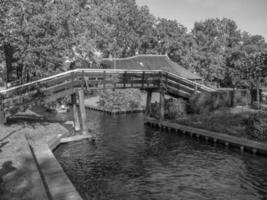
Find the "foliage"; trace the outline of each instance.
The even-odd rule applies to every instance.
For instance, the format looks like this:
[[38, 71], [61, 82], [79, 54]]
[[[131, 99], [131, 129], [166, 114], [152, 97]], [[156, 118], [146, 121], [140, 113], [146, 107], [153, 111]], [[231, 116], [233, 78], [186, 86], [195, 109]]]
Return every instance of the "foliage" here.
[[165, 106], [165, 118], [168, 119], [173, 119], [182, 118], [186, 116], [187, 114], [187, 102], [182, 99], [175, 99], [171, 98], [167, 100], [166, 99]]
[[263, 118], [261, 113], [261, 115], [258, 113], [252, 113], [248, 118], [244, 119], [244, 123], [246, 130], [246, 131], [251, 138], [257, 139], [261, 141], [262, 140], [266, 140], [267, 138], [267, 123], [266, 118]]
[[26, 1], [14, 0], [0, 0], [0, 58], [6, 61], [8, 79], [21, 79], [27, 81], [61, 71], [66, 70], [64, 66], [65, 61], [71, 62], [76, 61], [80, 67], [95, 67], [102, 57], [123, 57], [132, 56], [138, 53], [143, 54], [166, 54], [174, 61], [191, 70], [199, 73], [208, 81], [212, 81], [223, 86], [235, 86], [240, 80], [240, 75], [243, 69], [242, 60], [260, 52], [267, 52], [267, 45], [265, 40], [262, 36], [250, 34], [239, 30], [237, 24], [232, 20], [226, 18], [220, 19], [208, 19], [204, 21], [196, 22], [191, 32], [188, 32], [187, 28], [175, 20], [170, 20], [154, 17], [150, 12], [147, 6], [138, 6], [134, 0], [119, 1], [115, 0], [101, 0], [97, 1], [77, 0], [30, 0]]
[[105, 90], [100, 93], [100, 98], [98, 104], [98, 106], [106, 109], [113, 110], [113, 109], [118, 110], [122, 110], [126, 109], [127, 110], [138, 109], [142, 108], [142, 97], [141, 92], [137, 89], [129, 89], [119, 90], [119, 89], [114, 91], [112, 90]]
[[208, 113], [218, 109], [240, 105], [242, 106], [247, 105], [250, 103], [250, 93], [246, 90], [220, 90], [215, 92], [209, 93], [201, 93], [193, 95], [189, 100], [189, 111], [192, 113], [199, 113], [197, 114]]
[[[223, 108], [223, 109], [212, 112], [208, 114], [201, 114], [189, 115], [184, 119], [175, 119], [174, 121], [180, 124], [193, 127], [207, 130], [214, 131], [218, 133], [227, 134], [239, 137], [247, 138], [255, 140], [267, 141], [266, 128], [267, 117], [266, 113], [260, 112], [256, 114], [258, 119], [264, 123], [259, 124], [257, 120], [253, 119], [255, 114], [255, 110], [252, 110], [244, 108], [238, 111], [238, 109], [234, 108], [227, 109]], [[250, 132], [247, 131], [250, 130]]]
[[[171, 98], [169, 99], [165, 99], [164, 109], [165, 113], [164, 117], [167, 119], [173, 119], [182, 118], [186, 116], [187, 114], [187, 102], [182, 99], [175, 99]], [[160, 104], [157, 102], [155, 102], [151, 104], [150, 115], [155, 118], [159, 119], [160, 117]]]

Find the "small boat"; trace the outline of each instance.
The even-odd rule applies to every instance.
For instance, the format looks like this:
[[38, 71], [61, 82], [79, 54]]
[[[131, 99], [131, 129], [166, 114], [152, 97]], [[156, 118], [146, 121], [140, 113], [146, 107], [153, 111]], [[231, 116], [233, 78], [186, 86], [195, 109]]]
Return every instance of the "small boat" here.
[[56, 112], [59, 113], [65, 113], [69, 111], [69, 107], [65, 105], [61, 105], [58, 107], [56, 107]]
[[54, 112], [57, 113], [55, 112], [60, 113], [65, 113], [69, 111], [69, 107], [65, 105], [61, 104], [63, 105], [59, 105], [51, 107], [47, 107], [45, 108], [47, 112], [54, 113]]

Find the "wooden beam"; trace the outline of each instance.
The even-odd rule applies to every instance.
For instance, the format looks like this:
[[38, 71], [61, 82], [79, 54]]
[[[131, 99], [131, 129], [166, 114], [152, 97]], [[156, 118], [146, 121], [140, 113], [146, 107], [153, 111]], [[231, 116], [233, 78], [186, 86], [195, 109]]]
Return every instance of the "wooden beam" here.
[[2, 125], [6, 123], [6, 119], [4, 109], [3, 111], [3, 107], [1, 104], [0, 109], [0, 124]]
[[145, 72], [143, 70], [142, 77], [142, 90], [144, 88], [145, 74]]
[[161, 87], [160, 94], [160, 121], [163, 121], [164, 120], [165, 112], [164, 106], [165, 106], [164, 91]]
[[105, 91], [106, 87], [106, 71], [104, 71], [103, 74], [103, 88]]
[[80, 127], [79, 117], [78, 113], [77, 104], [76, 94], [75, 93], [71, 95], [71, 99], [73, 110], [73, 115], [74, 127], [75, 131], [80, 131], [81, 128]]
[[87, 120], [85, 107], [84, 100], [84, 91], [80, 89], [79, 91], [78, 89], [79, 99], [79, 104], [81, 116], [82, 126], [82, 132], [83, 134], [87, 134], [88, 133]]
[[150, 115], [151, 107], [152, 92], [151, 90], [147, 90], [146, 106], [146, 115], [149, 116]]

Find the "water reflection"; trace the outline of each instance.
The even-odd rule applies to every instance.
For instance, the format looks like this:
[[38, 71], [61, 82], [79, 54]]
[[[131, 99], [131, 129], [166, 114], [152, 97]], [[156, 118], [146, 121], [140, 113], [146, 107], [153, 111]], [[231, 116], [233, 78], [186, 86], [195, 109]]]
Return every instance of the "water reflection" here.
[[224, 200], [231, 199], [249, 200], [254, 199], [267, 199], [267, 158], [261, 157], [229, 151], [199, 142], [190, 139], [173, 133], [165, 133], [143, 126], [143, 114], [138, 114], [115, 116], [111, 116], [95, 112], [88, 112], [89, 120], [94, 127], [90, 127], [98, 132], [98, 136], [95, 145], [87, 141], [81, 141], [60, 146], [56, 151], [55, 154], [66, 172], [84, 199], [156, 199], [160, 200], [181, 199], [195, 199], [197, 200], [220, 199]]

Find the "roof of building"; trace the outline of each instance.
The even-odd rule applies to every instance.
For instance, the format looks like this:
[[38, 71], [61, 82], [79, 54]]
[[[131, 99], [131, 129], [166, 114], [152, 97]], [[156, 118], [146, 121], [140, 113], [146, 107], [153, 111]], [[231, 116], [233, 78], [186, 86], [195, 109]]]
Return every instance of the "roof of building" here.
[[136, 69], [141, 70], [163, 70], [168, 72], [173, 73], [188, 79], [193, 80], [200, 80], [202, 79], [199, 75], [188, 70], [176, 63], [170, 60], [170, 58], [166, 55], [138, 55], [132, 57], [111, 59], [107, 58], [106, 58], [102, 60], [102, 64], [107, 68], [114, 68], [114, 63], [116, 63], [116, 69], [127, 69], [132, 70]]

